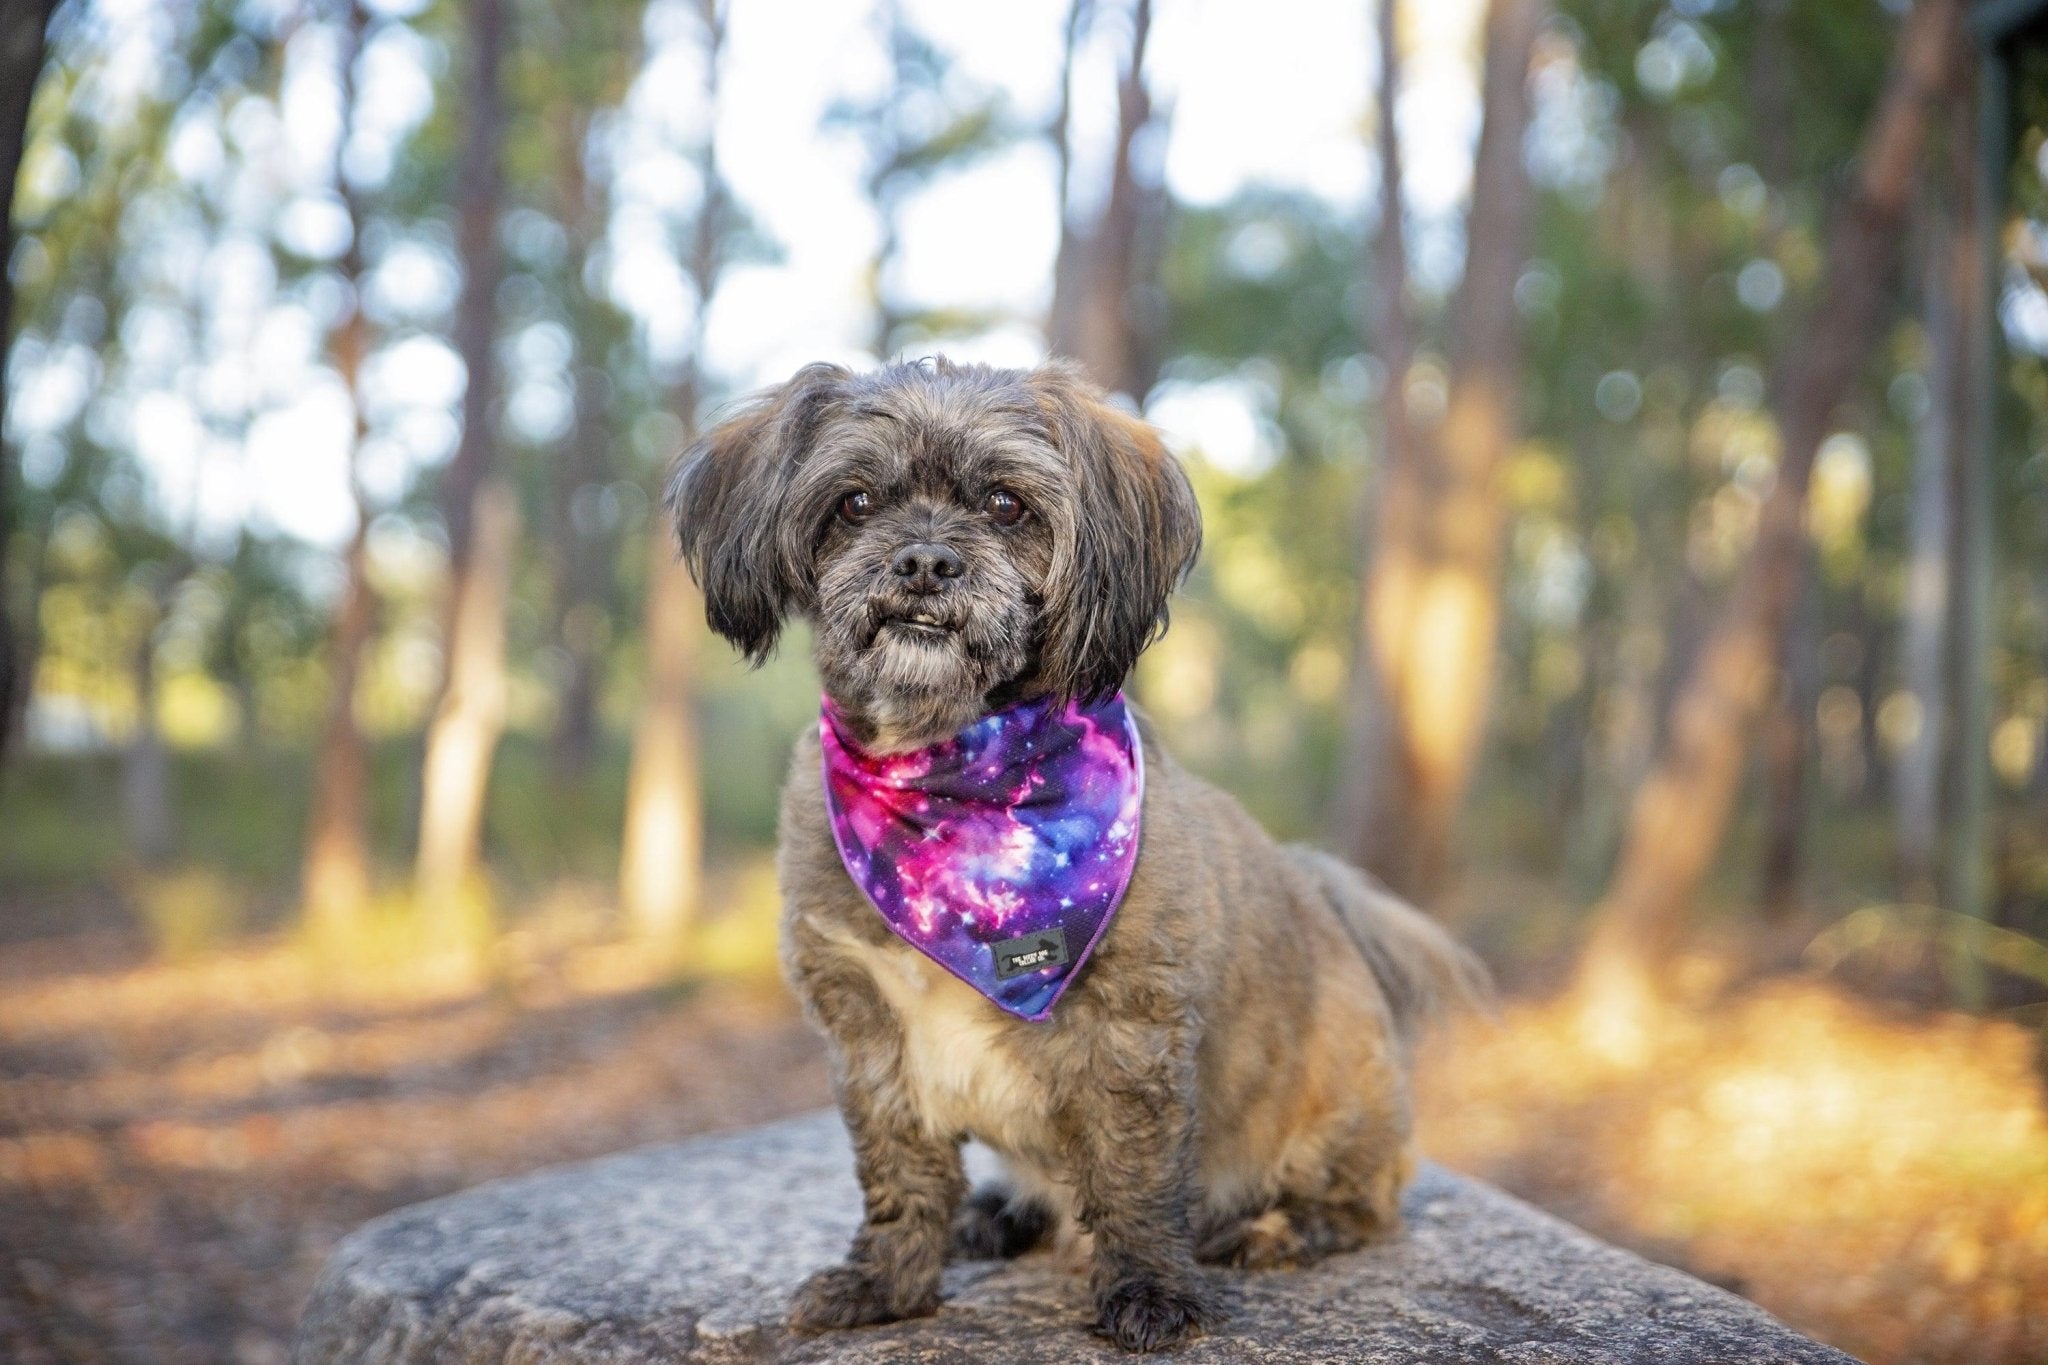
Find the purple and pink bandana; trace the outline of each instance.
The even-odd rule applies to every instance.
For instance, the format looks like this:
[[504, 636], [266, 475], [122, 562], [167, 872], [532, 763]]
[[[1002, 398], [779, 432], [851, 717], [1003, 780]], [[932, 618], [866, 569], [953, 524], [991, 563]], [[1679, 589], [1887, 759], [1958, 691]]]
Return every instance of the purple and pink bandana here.
[[828, 699], [820, 726], [825, 794], [835, 841], [850, 876], [897, 935], [1005, 1010], [1028, 1020], [1044, 1020], [1091, 952], [1123, 900], [1138, 853], [1143, 784], [1142, 753], [1134, 724], [1120, 694], [1089, 705], [1044, 699], [1014, 705], [984, 717], [950, 740], [901, 754], [869, 755], [846, 736]]

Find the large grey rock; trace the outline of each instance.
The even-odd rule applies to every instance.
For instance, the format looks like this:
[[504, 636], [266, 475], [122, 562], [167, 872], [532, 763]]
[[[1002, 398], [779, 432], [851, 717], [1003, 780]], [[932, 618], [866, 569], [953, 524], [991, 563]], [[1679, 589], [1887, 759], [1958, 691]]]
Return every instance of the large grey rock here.
[[[807, 1274], [841, 1256], [860, 1206], [847, 1141], [835, 1114], [823, 1113], [764, 1128], [646, 1150], [493, 1184], [391, 1214], [359, 1229], [335, 1253], [316, 1286], [293, 1349], [296, 1365], [497, 1362], [636, 1365], [640, 1362], [1056, 1362], [1128, 1360], [1087, 1331], [1092, 1316], [1083, 1274], [1049, 1254], [949, 1267], [942, 1311], [925, 1320], [816, 1336], [792, 1335], [780, 1324], [790, 1290]], [[1608, 1246], [1485, 1185], [1427, 1166], [1406, 1197], [1407, 1229], [1400, 1237], [1303, 1271], [1220, 1273], [1235, 1307], [1229, 1328], [1173, 1354], [1176, 1360], [1287, 1362], [1840, 1362], [1850, 1358], [1793, 1333], [1745, 1300]]]

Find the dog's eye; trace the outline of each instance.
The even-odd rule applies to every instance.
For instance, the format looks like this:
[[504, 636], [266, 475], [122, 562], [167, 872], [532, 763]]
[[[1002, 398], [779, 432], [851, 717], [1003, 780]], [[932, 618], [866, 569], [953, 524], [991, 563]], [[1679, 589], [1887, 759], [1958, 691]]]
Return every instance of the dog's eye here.
[[846, 495], [839, 505], [839, 514], [845, 521], [856, 524], [867, 520], [875, 511], [874, 500], [870, 494], [864, 491], [856, 491]]
[[989, 493], [985, 501], [985, 507], [992, 520], [1003, 526], [1015, 526], [1022, 518], [1027, 510], [1021, 500], [1005, 489], [996, 489]]

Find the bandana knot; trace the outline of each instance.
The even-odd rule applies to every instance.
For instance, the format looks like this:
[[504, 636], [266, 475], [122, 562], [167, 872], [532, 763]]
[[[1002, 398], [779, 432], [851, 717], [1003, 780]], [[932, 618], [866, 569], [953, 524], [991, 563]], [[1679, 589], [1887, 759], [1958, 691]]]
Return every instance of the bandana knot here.
[[894, 933], [1003, 1009], [1024, 1019], [1043, 1020], [1087, 959], [1123, 900], [1138, 852], [1143, 790], [1142, 753], [1134, 724], [1120, 693], [1096, 703], [1031, 700], [988, 714], [952, 739], [901, 754], [870, 755], [848, 736], [829, 698], [823, 705], [820, 729], [825, 794], [834, 840], [847, 871]]

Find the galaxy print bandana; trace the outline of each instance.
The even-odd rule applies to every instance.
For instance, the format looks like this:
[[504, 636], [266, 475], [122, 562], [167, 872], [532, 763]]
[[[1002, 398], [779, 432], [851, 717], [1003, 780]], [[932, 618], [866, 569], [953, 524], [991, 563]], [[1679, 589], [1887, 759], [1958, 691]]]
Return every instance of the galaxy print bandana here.
[[825, 794], [835, 841], [849, 874], [897, 935], [1006, 1011], [1028, 1020], [1043, 1021], [1087, 958], [1122, 902], [1138, 853], [1143, 781], [1142, 756], [1134, 723], [1120, 694], [1088, 705], [1046, 699], [1018, 704], [985, 716], [951, 740], [901, 754], [869, 755], [846, 735], [828, 699], [820, 728]]

